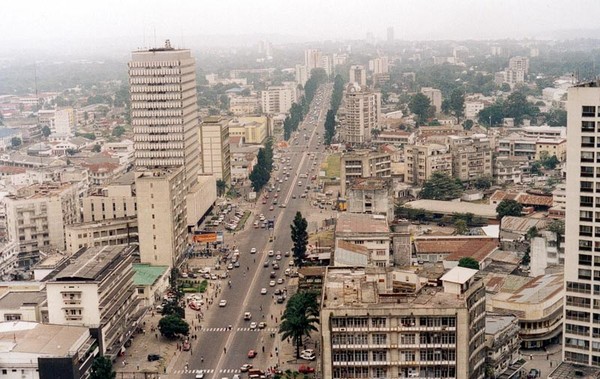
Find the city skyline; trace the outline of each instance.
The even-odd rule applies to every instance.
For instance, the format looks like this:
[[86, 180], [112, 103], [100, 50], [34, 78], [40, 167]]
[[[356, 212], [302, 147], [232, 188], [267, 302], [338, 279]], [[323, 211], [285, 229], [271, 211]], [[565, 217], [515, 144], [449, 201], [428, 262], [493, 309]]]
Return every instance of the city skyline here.
[[[600, 3], [584, 0], [574, 1], [531, 1], [525, 5], [515, 0], [499, 3], [466, 0], [447, 2], [435, 0], [425, 5], [416, 1], [395, 2], [379, 0], [368, 7], [357, 1], [338, 1], [322, 3], [310, 1], [304, 7], [296, 7], [293, 3], [263, 2], [261, 8], [241, 1], [233, 1], [197, 4], [189, 1], [180, 2], [178, 8], [166, 9], [158, 2], [152, 1], [141, 6], [139, 2], [124, 3], [110, 2], [80, 4], [65, 0], [51, 3], [42, 3], [33, 1], [11, 2], [4, 5], [5, 20], [0, 27], [0, 43], [8, 50], [71, 48], [103, 49], [112, 45], [118, 52], [128, 45], [128, 49], [150, 47], [169, 37], [178, 48], [198, 43], [208, 45], [231, 43], [234, 36], [270, 36], [282, 43], [324, 40], [365, 39], [368, 35], [385, 42], [388, 27], [394, 28], [394, 37], [399, 40], [441, 40], [523, 38], [549, 39], [591, 36], [596, 28], [595, 16], [600, 10]], [[251, 42], [241, 39], [237, 42], [243, 45]], [[469, 20], [468, 24], [457, 21], [461, 19]], [[360, 10], [360, 20], [354, 19]], [[207, 39], [207, 35], [219, 37]]]

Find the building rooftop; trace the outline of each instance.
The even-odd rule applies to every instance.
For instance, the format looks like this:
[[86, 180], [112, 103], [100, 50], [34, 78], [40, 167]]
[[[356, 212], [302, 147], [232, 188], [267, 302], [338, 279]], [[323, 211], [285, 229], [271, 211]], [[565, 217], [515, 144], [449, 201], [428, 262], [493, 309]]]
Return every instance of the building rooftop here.
[[415, 252], [418, 254], [444, 253], [449, 255], [444, 260], [457, 261], [464, 257], [470, 257], [475, 259], [480, 263], [498, 248], [498, 240], [492, 237], [468, 236], [427, 236], [425, 237], [419, 237], [414, 240]]
[[46, 301], [46, 296], [44, 292], [40, 291], [10, 291], [4, 296], [0, 298], [0, 309], [6, 310], [13, 309], [18, 309], [23, 306], [30, 305], [40, 305]]
[[441, 277], [441, 280], [453, 283], [462, 284], [466, 283], [468, 281], [476, 275], [479, 270], [462, 267], [457, 267], [453, 268], [448, 272]]
[[351, 190], [380, 190], [389, 188], [389, 181], [383, 178], [356, 178], [351, 181], [349, 188]]
[[494, 205], [465, 202], [459, 202], [421, 199], [405, 203], [404, 206], [414, 209], [422, 209], [434, 213], [448, 214], [459, 213], [471, 213], [477, 216], [485, 217], [489, 219], [496, 218], [496, 206]]
[[152, 266], [148, 264], [134, 264], [133, 267], [134, 275], [133, 279], [134, 285], [138, 286], [142, 286], [153, 285], [159, 277], [160, 278], [168, 270], [168, 266]]
[[521, 234], [525, 235], [531, 227], [535, 227], [539, 230], [543, 229], [552, 221], [548, 219], [538, 219], [526, 217], [506, 216], [502, 218], [502, 230]]
[[485, 319], [485, 333], [488, 334], [494, 335], [503, 330], [513, 323], [516, 318], [515, 316], [505, 315], [496, 315], [488, 313]]
[[114, 246], [103, 246], [93, 247], [81, 250], [72, 256], [68, 265], [53, 275], [51, 281], [99, 281], [114, 268], [115, 265], [118, 264], [124, 255], [134, 248], [124, 245], [116, 245]]
[[600, 369], [591, 366], [583, 365], [576, 364], [567, 362], [561, 362], [558, 367], [555, 368], [548, 377], [548, 379], [571, 379], [575, 378], [582, 379], [596, 379], [600, 378]]
[[428, 281], [411, 271], [377, 267], [361, 268], [350, 268], [328, 267], [323, 289], [323, 307], [327, 309], [341, 309], [348, 308], [361, 309], [386, 308], [443, 308], [453, 307], [462, 308], [466, 305], [464, 300], [452, 293], [444, 292], [441, 287], [422, 286]]
[[15, 321], [8, 322], [0, 322], [0, 353], [5, 354], [10, 353], [33, 354], [45, 356], [68, 356], [76, 352], [82, 343], [89, 335], [89, 329], [85, 327], [48, 324], [41, 324], [33, 322]]
[[352, 234], [357, 233], [389, 233], [389, 228], [385, 217], [375, 216], [377, 215], [343, 213], [338, 216], [335, 231], [336, 235]]
[[550, 299], [563, 292], [563, 272], [550, 274], [539, 276], [534, 278], [523, 276], [492, 273], [487, 274], [484, 280], [487, 293], [495, 293], [494, 300], [526, 304], [540, 304]]

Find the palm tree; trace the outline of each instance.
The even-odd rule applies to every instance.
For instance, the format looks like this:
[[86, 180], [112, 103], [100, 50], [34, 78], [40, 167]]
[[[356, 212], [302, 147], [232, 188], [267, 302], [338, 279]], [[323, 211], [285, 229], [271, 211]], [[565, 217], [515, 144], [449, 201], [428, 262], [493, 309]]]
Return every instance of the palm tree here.
[[227, 188], [227, 184], [224, 180], [220, 179], [219, 179], [216, 181], [217, 193], [219, 197], [223, 195], [225, 192]]
[[303, 343], [303, 337], [309, 337], [311, 332], [319, 329], [314, 325], [319, 323], [319, 306], [317, 302], [317, 294], [314, 292], [299, 292], [292, 296], [289, 300], [283, 315], [279, 330], [282, 341], [288, 338], [291, 338], [296, 347], [296, 358], [300, 358], [300, 348]]

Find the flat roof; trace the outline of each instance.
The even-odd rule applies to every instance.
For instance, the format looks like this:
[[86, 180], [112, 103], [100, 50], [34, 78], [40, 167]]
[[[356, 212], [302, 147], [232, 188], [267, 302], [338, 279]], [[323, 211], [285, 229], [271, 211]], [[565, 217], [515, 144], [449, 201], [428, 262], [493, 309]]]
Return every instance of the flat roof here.
[[496, 218], [496, 205], [473, 203], [463, 201], [459, 202], [422, 199], [405, 203], [404, 206], [414, 209], [423, 209], [430, 212], [446, 214], [461, 213], [471, 213], [477, 216], [480, 216], [488, 218]]
[[453, 268], [448, 272], [441, 277], [441, 280], [453, 283], [463, 284], [470, 280], [476, 273], [477, 275], [478, 270], [458, 266]]
[[555, 368], [548, 377], [550, 379], [566, 379], [581, 378], [583, 379], [600, 378], [600, 368], [584, 365], [577, 364], [566, 362], [561, 362], [558, 367]]
[[0, 298], [0, 309], [6, 310], [9, 309], [18, 309], [25, 305], [37, 305], [41, 304], [46, 301], [46, 296], [44, 292], [40, 291], [10, 291], [4, 296]]
[[513, 321], [517, 319], [515, 316], [507, 315], [495, 315], [487, 313], [485, 320], [485, 333], [494, 335], [509, 326]]
[[338, 216], [338, 218], [336, 223], [335, 234], [358, 233], [389, 233], [389, 227], [385, 218], [386, 217], [377, 216], [366, 214], [361, 214], [343, 213]]
[[168, 270], [168, 266], [153, 266], [146, 264], [136, 263], [138, 264], [133, 264], [133, 268], [134, 274], [133, 279], [134, 285], [139, 286], [145, 286], [154, 284], [158, 278], [162, 276]]
[[89, 329], [86, 327], [48, 324], [41, 324], [33, 322], [17, 321], [9, 321], [7, 322], [0, 322], [0, 353], [26, 353], [50, 356], [67, 356], [77, 351], [86, 336], [89, 336]]
[[92, 281], [99, 280], [104, 273], [114, 265], [116, 261], [120, 260], [122, 253], [130, 247], [126, 245], [116, 245], [114, 246], [101, 246], [88, 248], [80, 253], [76, 253], [76, 256], [71, 257], [71, 263], [60, 271], [53, 277], [52, 281], [86, 280]]

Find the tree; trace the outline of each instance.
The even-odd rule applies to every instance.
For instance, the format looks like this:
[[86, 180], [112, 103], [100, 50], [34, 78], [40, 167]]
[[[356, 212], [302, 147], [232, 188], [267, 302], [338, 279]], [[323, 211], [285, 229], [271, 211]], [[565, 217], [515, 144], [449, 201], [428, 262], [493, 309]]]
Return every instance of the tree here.
[[113, 369], [112, 361], [108, 358], [103, 356], [97, 356], [93, 361], [90, 374], [89, 379], [112, 379], [116, 378], [116, 373]]
[[541, 161], [541, 165], [546, 169], [555, 169], [556, 167], [560, 162], [556, 155], [549, 156], [548, 157], [546, 153], [546, 157], [544, 157]]
[[515, 200], [502, 200], [496, 208], [497, 216], [499, 220], [506, 216], [521, 216], [522, 212], [522, 205]]
[[469, 229], [466, 221], [462, 219], [459, 219], [455, 221], [454, 226], [455, 230], [455, 234], [460, 235], [464, 235], [468, 233]]
[[424, 122], [427, 118], [432, 116], [433, 114], [431, 107], [431, 103], [428, 97], [421, 93], [418, 93], [411, 97], [409, 104], [410, 111], [416, 115], [418, 119], [417, 120], [419, 124]]
[[17, 137], [12, 137], [11, 142], [12, 147], [15, 148], [16, 148], [22, 145], [22, 142], [21, 138]]
[[559, 109], [551, 109], [550, 111], [544, 114], [546, 123], [550, 126], [566, 126], [567, 124], [567, 113], [565, 110]]
[[172, 339], [180, 335], [188, 336], [189, 332], [189, 324], [183, 319], [175, 315], [166, 315], [159, 320], [158, 327], [161, 334], [162, 335], [167, 338]]
[[334, 111], [331, 109], [327, 111], [324, 127], [325, 129], [324, 142], [326, 145], [330, 145], [333, 138], [335, 134], [335, 115]]
[[472, 120], [468, 119], [463, 122], [463, 128], [468, 131], [471, 130], [474, 125], [474, 122]]
[[72, 156], [78, 153], [78, 150], [77, 149], [69, 148], [64, 152], [69, 156]]
[[564, 236], [565, 232], [565, 225], [564, 220], [560, 220], [558, 219], [553, 221], [548, 225], [547, 230], [554, 233], [556, 236], [557, 242], [557, 246], [561, 247], [562, 240], [562, 236]]
[[303, 261], [306, 255], [308, 240], [307, 221], [298, 210], [291, 225], [291, 238], [293, 243], [293, 247], [292, 247], [294, 262], [298, 267], [302, 267]]
[[315, 324], [319, 324], [319, 307], [317, 299], [317, 294], [314, 292], [298, 292], [290, 298], [286, 306], [279, 328], [279, 332], [282, 341], [290, 338], [296, 347], [296, 358], [300, 358], [300, 348], [303, 343], [303, 339], [305, 336], [309, 337], [312, 331], [317, 331]]
[[47, 138], [51, 133], [51, 129], [46, 125], [42, 128], [42, 133], [45, 138]]
[[219, 197], [224, 195], [227, 189], [227, 184], [224, 180], [220, 179], [219, 178], [216, 182], [217, 193]]
[[184, 309], [180, 306], [179, 305], [177, 301], [168, 301], [163, 305], [162, 314], [164, 316], [169, 315], [173, 315], [183, 319], [184, 317], [185, 319], [185, 309]]
[[121, 137], [125, 132], [125, 128], [122, 126], [116, 126], [113, 130], [112, 132], [112, 136], [117, 137]]
[[451, 94], [449, 99], [447, 101], [447, 105], [448, 113], [453, 115], [457, 118], [457, 122], [460, 123], [460, 120], [464, 113], [465, 93], [460, 89], [454, 89]]
[[424, 199], [443, 200], [449, 200], [457, 198], [461, 196], [464, 189], [460, 180], [452, 178], [452, 177], [440, 171], [436, 171], [431, 175], [430, 179], [425, 182], [419, 196]]
[[515, 125], [520, 125], [523, 119], [527, 116], [531, 118], [535, 118], [539, 113], [539, 108], [528, 102], [525, 94], [520, 91], [516, 91], [509, 95], [504, 104], [504, 111], [505, 117], [514, 118], [515, 122]]
[[526, 233], [526, 238], [528, 241], [532, 241], [535, 237], [539, 236], [539, 232], [537, 228], [538, 227], [533, 226], [529, 228]]
[[474, 187], [480, 190], [484, 190], [489, 189], [492, 185], [493, 181], [492, 177], [488, 176], [482, 176], [476, 178], [473, 183]]
[[459, 260], [458, 266], [472, 269], [479, 270], [480, 266], [478, 261], [471, 257], [464, 257]]
[[504, 111], [502, 105], [498, 103], [492, 105], [485, 108], [478, 113], [478, 122], [489, 127], [496, 126], [501, 126], [504, 117]]
[[535, 161], [531, 163], [530, 172], [533, 175], [542, 175], [541, 167], [541, 163], [537, 161]]
[[91, 151], [97, 153], [101, 152], [101, 146], [100, 144], [96, 144], [92, 147]]
[[500, 85], [500, 90], [503, 92], [510, 92], [511, 90], [511, 88], [509, 84], [507, 83], [502, 83], [501, 87]]

